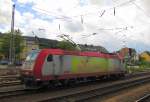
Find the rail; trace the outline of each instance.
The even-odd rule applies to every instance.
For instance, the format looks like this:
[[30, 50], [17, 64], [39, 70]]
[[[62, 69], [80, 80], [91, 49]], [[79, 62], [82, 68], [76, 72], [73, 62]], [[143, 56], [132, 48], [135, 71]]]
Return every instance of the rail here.
[[150, 94], [148, 94], [144, 96], [136, 101], [134, 102], [150, 102]]
[[[112, 93], [116, 91], [117, 91], [130, 87], [145, 83], [150, 82], [150, 76], [149, 74], [145, 74], [141, 75], [139, 73], [139, 77], [138, 74], [136, 77], [136, 75], [132, 77], [128, 77], [124, 79], [116, 81], [103, 82], [103, 83], [96, 85], [96, 87], [91, 87], [90, 84], [88, 88], [87, 86], [89, 85], [84, 86], [80, 86], [73, 88], [67, 88], [63, 90], [45, 90], [48, 92], [39, 92], [35, 93], [31, 91], [27, 91], [25, 90], [21, 91], [17, 91], [11, 92], [10, 91], [1, 93], [0, 91], [0, 99], [4, 99], [10, 97], [10, 101], [11, 99], [11, 97], [17, 97], [16, 99], [23, 97], [21, 96], [27, 94], [28, 94], [27, 99], [32, 99], [32, 101], [34, 101], [33, 99], [36, 99], [36, 101], [41, 102], [53, 102], [58, 101], [56, 102], [62, 101], [66, 101], [70, 102], [70, 100], [73, 100], [75, 102], [81, 102], [86, 101], [90, 99], [94, 98], [98, 96], [102, 96], [108, 94], [108, 93]], [[38, 97], [41, 95], [42, 95], [42, 97]], [[85, 87], [87, 88], [82, 88]], [[51, 95], [48, 94], [50, 93]]]
[[73, 102], [81, 102], [86, 101], [92, 98], [96, 98], [95, 97], [104, 95], [110, 93], [117, 91], [133, 86], [140, 84], [142, 84], [146, 82], [149, 82], [150, 80], [150, 75], [145, 77], [129, 80], [131, 79], [124, 81], [118, 82], [106, 85], [95, 88], [91, 88], [84, 90], [77, 90], [79, 91], [74, 90], [71, 92], [69, 92], [65, 94], [52, 97], [48, 97], [45, 99], [40, 100], [39, 102], [51, 102], [51, 101], [53, 102], [66, 101], [70, 102], [71, 99]]

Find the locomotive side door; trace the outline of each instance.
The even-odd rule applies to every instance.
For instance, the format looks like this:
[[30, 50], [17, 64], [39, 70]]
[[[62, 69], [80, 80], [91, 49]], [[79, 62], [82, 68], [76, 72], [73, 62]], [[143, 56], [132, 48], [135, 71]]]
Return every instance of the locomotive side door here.
[[42, 70], [42, 75], [44, 76], [53, 75], [54, 73], [54, 66], [55, 66], [53, 61], [54, 61], [53, 55], [49, 54], [45, 59]]
[[61, 55], [54, 55], [54, 74], [55, 76], [59, 76], [63, 74], [63, 56]]

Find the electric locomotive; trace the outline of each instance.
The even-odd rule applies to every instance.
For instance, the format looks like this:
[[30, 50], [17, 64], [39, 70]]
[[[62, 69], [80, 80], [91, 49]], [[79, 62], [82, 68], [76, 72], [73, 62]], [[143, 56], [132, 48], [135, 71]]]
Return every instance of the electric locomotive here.
[[78, 81], [78, 79], [101, 78], [99, 77], [112, 76], [119, 77], [124, 76], [125, 72], [125, 70], [123, 62], [121, 57], [117, 54], [113, 54], [97, 52], [91, 52], [85, 51], [87, 52], [77, 51], [67, 51], [59, 49], [44, 49], [40, 50], [35, 50], [31, 51], [27, 57], [21, 69], [21, 78], [26, 87], [34, 87], [46, 85], [51, 85], [55, 83], [56, 81], [62, 83], [68, 81], [66, 80], [71, 80]]

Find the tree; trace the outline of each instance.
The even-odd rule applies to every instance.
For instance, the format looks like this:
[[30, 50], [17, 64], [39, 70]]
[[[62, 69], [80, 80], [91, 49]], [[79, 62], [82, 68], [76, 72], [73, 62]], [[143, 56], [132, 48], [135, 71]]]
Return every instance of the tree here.
[[[21, 37], [22, 34], [20, 30], [18, 29], [19, 30], [15, 30], [14, 33], [14, 41], [15, 53], [15, 57], [18, 59], [20, 57], [20, 53], [23, 51], [24, 45], [24, 41], [22, 35]], [[11, 32], [7, 32], [9, 33], [4, 33], [0, 39], [1, 42], [0, 47], [0, 53], [4, 55], [6, 59], [7, 58], [8, 60], [9, 56], [9, 52], [10, 44], [11, 36]]]
[[57, 46], [58, 48], [66, 50], [79, 50], [76, 45], [75, 45], [69, 41], [68, 40], [64, 40], [60, 42], [57, 44]]

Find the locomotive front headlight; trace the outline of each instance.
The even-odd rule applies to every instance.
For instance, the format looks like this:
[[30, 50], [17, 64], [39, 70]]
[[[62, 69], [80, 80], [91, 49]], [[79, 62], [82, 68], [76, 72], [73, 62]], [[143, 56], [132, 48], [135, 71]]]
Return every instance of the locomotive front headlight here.
[[27, 75], [31, 74], [30, 73], [26, 71], [24, 74]]
[[33, 69], [34, 67], [35, 62], [32, 62], [30, 65], [30, 69]]

